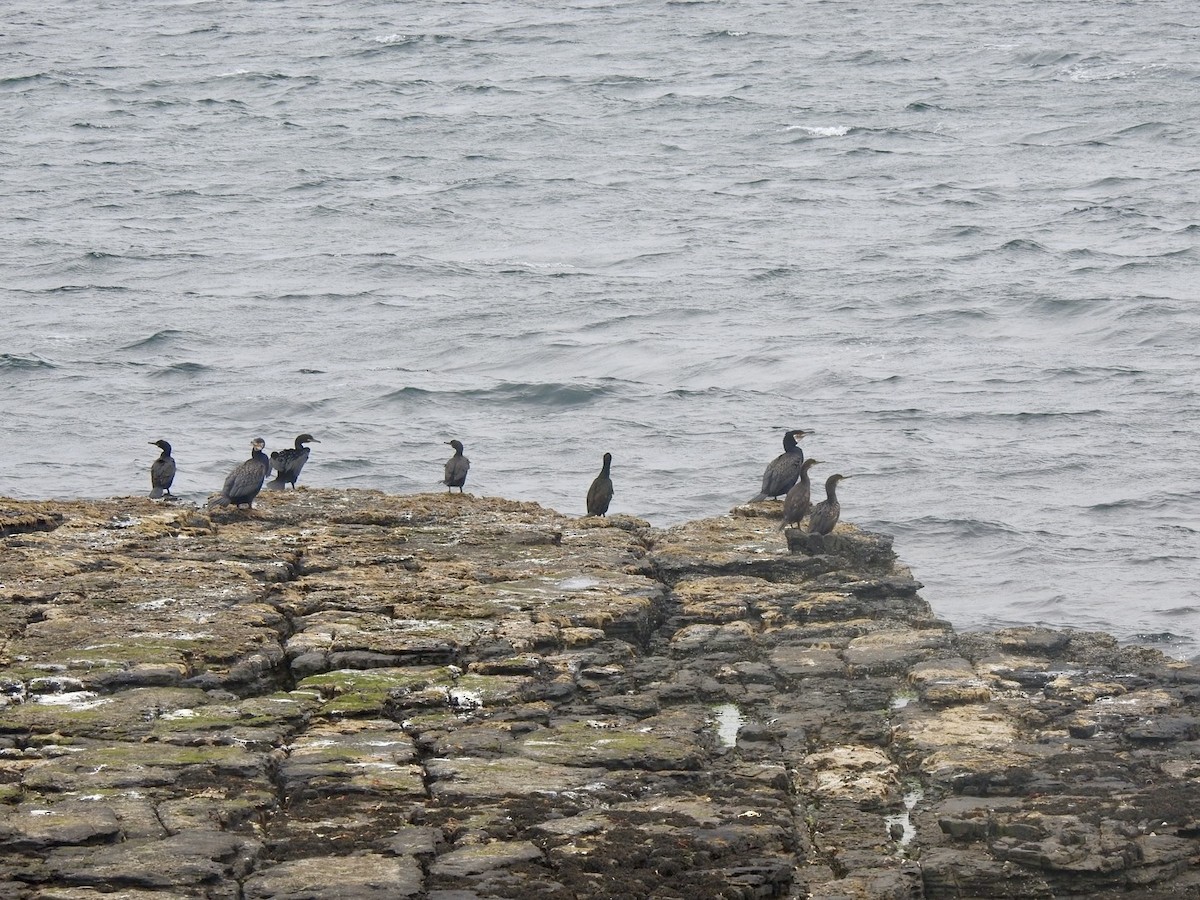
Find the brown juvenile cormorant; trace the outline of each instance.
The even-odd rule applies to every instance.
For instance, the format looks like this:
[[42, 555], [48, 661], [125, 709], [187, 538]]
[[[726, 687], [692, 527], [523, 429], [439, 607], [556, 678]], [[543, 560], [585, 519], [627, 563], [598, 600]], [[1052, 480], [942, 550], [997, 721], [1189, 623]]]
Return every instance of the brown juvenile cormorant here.
[[589, 488], [587, 495], [587, 516], [605, 516], [613, 496], [613, 487], [610, 475], [610, 470], [612, 459], [611, 453], [606, 452], [603, 456], [602, 469]]
[[783, 504], [783, 519], [779, 529], [784, 529], [790, 525], [798, 525], [811, 508], [811, 487], [809, 477], [809, 469], [821, 461], [809, 458], [802, 464], [799, 482], [788, 491]]
[[827, 479], [825, 484], [827, 497], [813, 508], [810, 519], [809, 533], [826, 535], [832, 532], [840, 518], [840, 505], [836, 496], [836, 487], [839, 482], [852, 476], [844, 476], [840, 474], [833, 474]]
[[239, 465], [227, 476], [220, 495], [207, 503], [209, 508], [231, 505], [238, 507], [244, 505], [249, 506], [260, 491], [266, 477], [270, 470], [270, 460], [263, 450], [266, 442], [261, 438], [255, 438], [251, 443], [252, 452], [251, 457]]
[[172, 450], [170, 443], [164, 440], [149, 443], [160, 448], [162, 454], [153, 462], [150, 473], [152, 489], [148, 497], [156, 499], [161, 498], [165, 495], [169, 497], [174, 497], [169, 491], [176, 473], [176, 464], [171, 454]]
[[797, 482], [804, 459], [803, 451], [798, 447], [798, 440], [815, 432], [800, 430], [791, 430], [784, 433], [783, 440], [784, 452], [769, 463], [763, 474], [761, 492], [749, 501], [756, 502], [786, 494]]
[[276, 471], [276, 478], [266, 485], [267, 490], [283, 490], [289, 482], [294, 489], [299, 475], [309, 456], [311, 450], [303, 445], [307, 443], [320, 443], [312, 435], [305, 433], [295, 437], [294, 449], [288, 448], [270, 453], [270, 463]]
[[442, 482], [448, 486], [448, 493], [454, 487], [458, 487], [462, 494], [470, 464], [469, 459], [463, 455], [464, 447], [460, 441], [456, 440], [445, 442], [453, 447], [455, 452], [445, 465], [445, 476]]

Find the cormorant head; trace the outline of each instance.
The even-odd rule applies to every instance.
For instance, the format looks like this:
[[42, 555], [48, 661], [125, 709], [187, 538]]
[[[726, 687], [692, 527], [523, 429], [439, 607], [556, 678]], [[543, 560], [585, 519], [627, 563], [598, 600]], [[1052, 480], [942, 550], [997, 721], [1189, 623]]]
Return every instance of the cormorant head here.
[[261, 451], [266, 447], [265, 440], [260, 437], [257, 437], [252, 440], [251, 444], [252, 452], [257, 451]]
[[455, 450], [458, 455], [464, 452], [464, 446], [459, 440], [456, 439], [446, 442], [448, 444]]
[[295, 443], [295, 447], [299, 450], [304, 443], [319, 443], [320, 441], [316, 439], [310, 434], [306, 433], [296, 436]]
[[612, 459], [611, 453], [607, 452], [603, 454], [603, 465], [606, 467], [610, 466]]
[[148, 442], [152, 445], [159, 447], [166, 455], [170, 455], [172, 449], [170, 443], [164, 440], [159, 440], [154, 442]]
[[812, 431], [807, 431], [800, 429], [787, 431], [784, 435], [783, 442], [785, 450], [792, 450], [797, 446], [797, 442], [804, 437], [816, 433]]

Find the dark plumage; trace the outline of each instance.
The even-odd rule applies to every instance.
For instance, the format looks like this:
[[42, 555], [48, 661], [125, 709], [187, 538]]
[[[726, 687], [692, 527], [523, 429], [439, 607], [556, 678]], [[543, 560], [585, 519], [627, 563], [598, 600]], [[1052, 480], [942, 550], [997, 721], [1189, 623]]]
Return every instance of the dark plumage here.
[[458, 487], [462, 494], [465, 482], [470, 465], [470, 460], [463, 455], [464, 447], [460, 441], [456, 440], [445, 442], [453, 447], [455, 452], [445, 465], [445, 476], [442, 482], [448, 486], [448, 493], [454, 487]]
[[307, 432], [295, 438], [294, 447], [270, 453], [270, 465], [276, 470], [276, 477], [265, 486], [269, 490], [283, 490], [288, 483], [294, 488], [302, 469], [309, 457], [310, 449], [302, 445], [309, 443], [321, 443]]
[[783, 519], [780, 526], [781, 530], [790, 525], [798, 525], [811, 508], [811, 487], [809, 477], [809, 469], [821, 461], [809, 458], [803, 462], [799, 479], [796, 485], [789, 490], [784, 500], [783, 509]]
[[226, 478], [220, 496], [209, 501], [208, 508], [231, 505], [238, 506], [251, 506], [254, 499], [260, 491], [271, 466], [269, 458], [263, 451], [265, 440], [256, 437], [251, 444], [252, 452], [250, 458], [236, 467]]
[[825, 484], [827, 497], [813, 508], [810, 518], [809, 533], [825, 535], [831, 533], [840, 519], [840, 504], [836, 496], [836, 487], [839, 482], [852, 476], [844, 476], [840, 474], [834, 474], [827, 479]]
[[606, 452], [603, 456], [602, 469], [589, 488], [587, 495], [587, 516], [605, 516], [613, 496], [613, 487], [610, 475], [610, 470], [612, 459], [611, 453]]
[[763, 474], [761, 491], [749, 502], [756, 502], [786, 494], [797, 483], [804, 460], [803, 452], [798, 445], [798, 440], [814, 432], [799, 430], [792, 430], [784, 433], [783, 440], [784, 452], [769, 463]]
[[161, 498], [165, 495], [171, 498], [170, 488], [176, 473], [176, 464], [171, 455], [172, 449], [171, 444], [164, 440], [149, 443], [160, 448], [162, 452], [158, 458], [153, 462], [150, 471], [152, 488], [149, 497], [156, 499]]

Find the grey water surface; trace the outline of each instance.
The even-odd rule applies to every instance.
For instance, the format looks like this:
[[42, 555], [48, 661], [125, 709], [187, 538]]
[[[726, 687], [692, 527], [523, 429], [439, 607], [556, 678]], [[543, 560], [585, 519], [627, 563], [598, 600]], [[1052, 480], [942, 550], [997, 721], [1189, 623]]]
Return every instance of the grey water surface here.
[[472, 493], [532, 499], [577, 514], [605, 451], [613, 452], [614, 512], [641, 515], [658, 526], [721, 513], [752, 495], [786, 428], [806, 428], [817, 481], [841, 471], [844, 519], [893, 534], [936, 611], [962, 629], [1035, 623], [1103, 630], [1186, 657], [1200, 652], [1200, 374], [1200, 23], [1191, 0], [930, 2], [715, 0], [408, 2], [7, 0], [0, 20], [0, 495], [31, 498], [145, 493], [157, 438], [176, 445], [178, 494], [203, 500], [260, 434], [277, 450], [303, 430], [318, 436], [301, 485], [437, 491], [452, 437], [466, 443]]

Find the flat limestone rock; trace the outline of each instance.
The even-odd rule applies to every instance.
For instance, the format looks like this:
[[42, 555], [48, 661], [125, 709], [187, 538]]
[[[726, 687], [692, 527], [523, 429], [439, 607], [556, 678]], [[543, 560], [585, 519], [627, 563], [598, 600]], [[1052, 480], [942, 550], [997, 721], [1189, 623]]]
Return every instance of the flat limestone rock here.
[[111, 842], [121, 838], [121, 826], [112, 808], [96, 803], [69, 801], [43, 805], [24, 805], [10, 812], [0, 824], [0, 850], [21, 852], [42, 851], [57, 846], [80, 845]]
[[250, 900], [325, 900], [332, 898], [339, 900], [387, 900], [421, 896], [423, 892], [421, 868], [412, 857], [365, 854], [360, 856], [316, 857], [286, 861], [266, 866], [246, 880], [244, 897]]
[[446, 852], [437, 858], [432, 867], [433, 874], [445, 877], [460, 877], [480, 874], [493, 869], [506, 867], [518, 863], [537, 861], [542, 858], [542, 851], [531, 841], [517, 842], [493, 842], [469, 845]]
[[0, 895], [18, 900], [239, 900], [412, 897], [445, 900], [550, 897], [956, 898], [1091, 896], [1175, 900], [1200, 891], [1200, 670], [1144, 648], [1122, 647], [1108, 635], [1033, 627], [960, 635], [931, 611], [889, 539], [844, 522], [828, 537], [778, 529], [779, 503], [750, 504], [732, 514], [657, 530], [634, 517], [578, 518], [520, 501], [441, 493], [410, 496], [308, 487], [259, 497], [253, 511], [207, 511], [135, 497], [38, 503], [0, 500], [0, 589]]
[[47, 872], [65, 882], [99, 887], [114, 883], [150, 889], [178, 887], [195, 888], [229, 884], [243, 877], [260, 855], [262, 849], [256, 840], [235, 835], [206, 830], [185, 832], [155, 841], [133, 841], [92, 848], [57, 848], [51, 851], [46, 862]]

